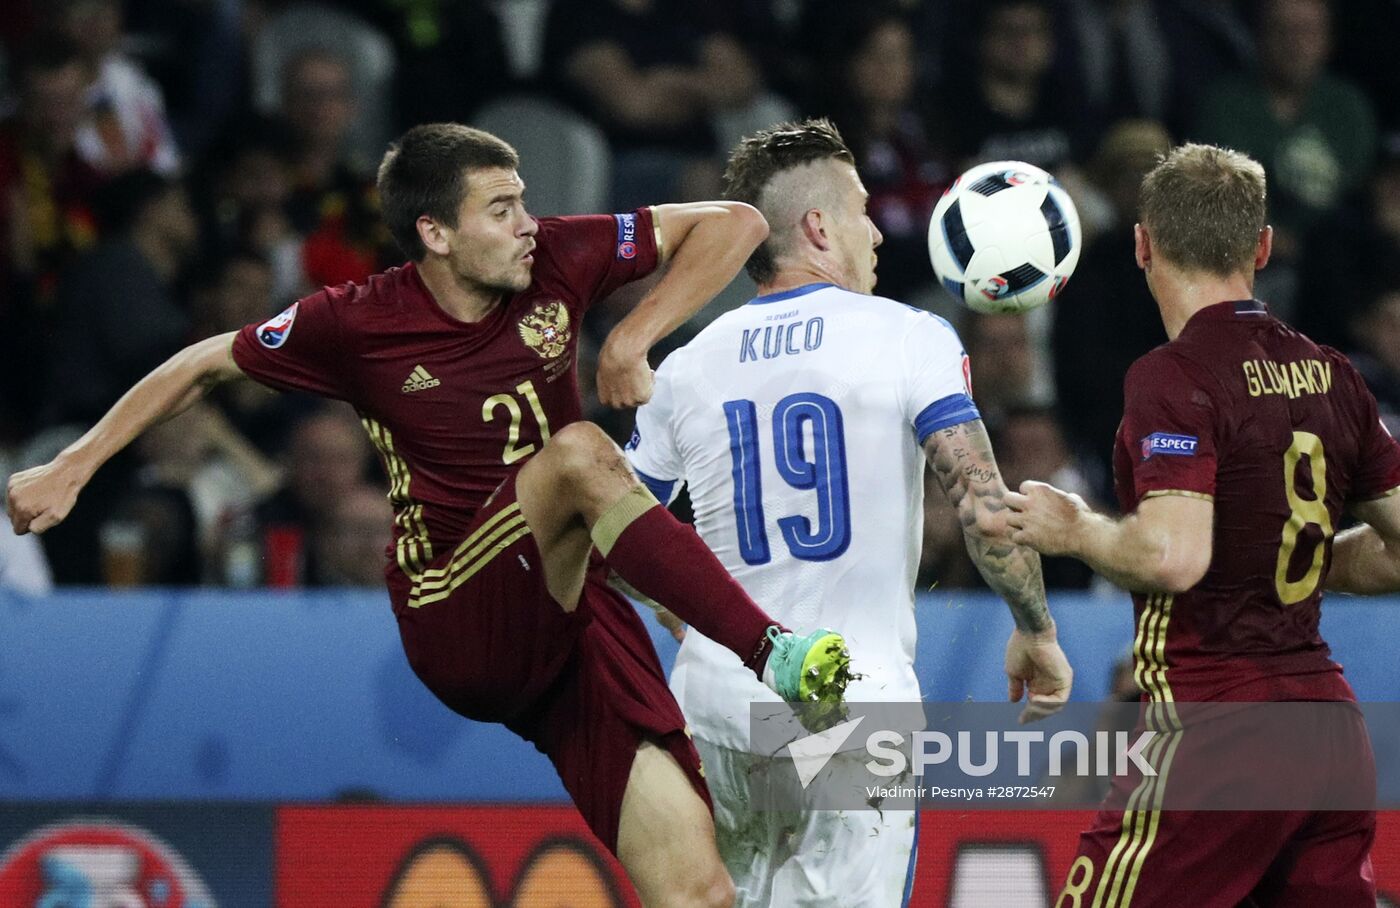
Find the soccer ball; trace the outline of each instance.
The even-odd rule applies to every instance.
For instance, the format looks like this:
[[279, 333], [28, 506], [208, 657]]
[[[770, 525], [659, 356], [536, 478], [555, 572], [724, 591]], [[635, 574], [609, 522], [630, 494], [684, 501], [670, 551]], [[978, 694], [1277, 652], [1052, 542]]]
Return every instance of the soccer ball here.
[[1071, 199], [1050, 174], [1030, 164], [1013, 161], [985, 163], [969, 169], [950, 186], [936, 206], [930, 224], [928, 242], [933, 268], [944, 288], [975, 311], [993, 313], [1021, 313], [1039, 306], [1056, 297], [1065, 287], [1078, 261], [1082, 237], [1077, 212]]

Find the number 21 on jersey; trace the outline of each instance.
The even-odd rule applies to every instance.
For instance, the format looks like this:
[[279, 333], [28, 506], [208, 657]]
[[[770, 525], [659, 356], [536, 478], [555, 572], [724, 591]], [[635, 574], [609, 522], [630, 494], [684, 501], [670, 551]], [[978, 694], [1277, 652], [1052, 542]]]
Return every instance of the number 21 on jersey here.
[[[834, 401], [816, 393], [795, 393], [782, 398], [772, 412], [771, 428], [773, 453], [779, 477], [794, 489], [813, 491], [816, 501], [816, 522], [803, 515], [782, 516], [776, 521], [792, 557], [810, 562], [836, 559], [847, 550], [852, 535], [842, 414]], [[769, 563], [771, 556], [765, 523], [761, 476], [762, 451], [760, 426], [754, 401], [736, 399], [723, 404], [730, 441], [735, 510], [740, 555], [750, 566]], [[811, 449], [806, 445], [810, 431]]]
[[[497, 408], [504, 407], [509, 415], [510, 421], [503, 453], [503, 463], [512, 464], [534, 453], [537, 448], [533, 442], [520, 446], [521, 427], [523, 420], [523, 411], [513, 395], [506, 393], [498, 393], [484, 400], [481, 414], [483, 421], [489, 423], [494, 421]], [[532, 381], [527, 380], [516, 387], [515, 391], [526, 400], [538, 425], [542, 442], [548, 442], [551, 433], [546, 415]]]

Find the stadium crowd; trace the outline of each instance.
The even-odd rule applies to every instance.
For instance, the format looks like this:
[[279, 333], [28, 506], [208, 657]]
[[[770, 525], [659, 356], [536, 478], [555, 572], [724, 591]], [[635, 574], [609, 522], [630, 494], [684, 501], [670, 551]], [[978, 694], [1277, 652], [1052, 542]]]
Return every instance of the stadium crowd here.
[[[388, 140], [409, 125], [437, 119], [476, 123], [522, 145], [535, 214], [573, 213], [717, 196], [726, 151], [743, 133], [794, 115], [831, 115], [853, 147], [882, 234], [878, 292], [935, 311], [956, 322], [973, 363], [974, 394], [997, 443], [1008, 485], [1041, 478], [1099, 503], [1112, 500], [1108, 462], [1127, 364], [1165, 338], [1130, 248], [1137, 184], [1158, 153], [1186, 138], [1230, 145], [1256, 156], [1269, 171], [1276, 254], [1257, 291], [1281, 316], [1356, 358], [1392, 427], [1400, 427], [1400, 72], [1390, 56], [1400, 36], [1400, 1], [1363, 0], [712, 0], [703, 4], [644, 0], [9, 0], [0, 16], [0, 474], [46, 461], [100, 416], [129, 385], [189, 341], [270, 317], [318, 286], [356, 280], [403, 260], [378, 219], [373, 170]], [[0, 534], [0, 586], [34, 591], [56, 584], [378, 585], [392, 517], [367, 437], [352, 411], [240, 383], [164, 425], [98, 474], [67, 522], [39, 539]], [[944, 187], [967, 165], [1004, 158], [1049, 168], [1076, 198], [1085, 235], [1082, 259], [1064, 296], [1028, 317], [971, 314], [936, 288], [924, 243], [929, 216]], [[978, 585], [953, 509], [928, 489], [922, 584]], [[637, 289], [625, 290], [585, 325], [587, 349], [595, 350]], [[1085, 588], [1094, 580], [1080, 563], [1047, 563], [1047, 586]], [[622, 440], [633, 417], [594, 406], [591, 416]], [[742, 301], [750, 288], [738, 288], [706, 312]]]

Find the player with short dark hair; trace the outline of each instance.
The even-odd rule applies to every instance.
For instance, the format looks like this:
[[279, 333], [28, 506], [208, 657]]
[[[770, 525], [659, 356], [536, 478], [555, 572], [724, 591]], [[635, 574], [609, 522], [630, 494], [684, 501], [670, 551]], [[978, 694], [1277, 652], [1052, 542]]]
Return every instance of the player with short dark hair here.
[[412, 262], [355, 284], [322, 289], [263, 323], [196, 343], [143, 379], [89, 432], [48, 464], [10, 479], [9, 511], [16, 532], [42, 532], [62, 520], [95, 470], [147, 427], [189, 406], [216, 383], [245, 375], [265, 384], [349, 401], [357, 410], [388, 472], [396, 533], [385, 575], [409, 664], [445, 704], [469, 718], [503, 723], [548, 755], [593, 831], [620, 857], [646, 905], [728, 905], [734, 890], [716, 851], [702, 770], [647, 633], [629, 602], [606, 583], [609, 570], [723, 644], [785, 699], [836, 702], [849, 676], [843, 638], [825, 629], [800, 638], [779, 627], [756, 606], [691, 530], [674, 519], [633, 475], [619, 449], [596, 426], [582, 421], [576, 370], [579, 321], [593, 303], [650, 272], [673, 250], [669, 272], [609, 336], [599, 356], [598, 397], [612, 407], [642, 404], [652, 393], [647, 351], [726, 285], [768, 230], [760, 213], [733, 201], [664, 205], [616, 215], [534, 219], [526, 211], [513, 148], [483, 132], [451, 123], [412, 128], [389, 150], [380, 174], [384, 207]]
[[[1114, 451], [1115, 481], [1124, 519], [1094, 514], [1079, 498], [1034, 481], [1007, 497], [1017, 538], [1046, 554], [1076, 556], [1134, 596], [1136, 680], [1155, 713], [1171, 720], [1177, 702], [1355, 701], [1319, 630], [1322, 589], [1375, 592], [1400, 590], [1400, 447], [1379, 422], [1375, 400], [1348, 359], [1279, 322], [1252, 294], [1255, 271], [1267, 263], [1272, 245], [1263, 168], [1245, 155], [1212, 146], [1186, 145], [1173, 150], [1143, 181], [1135, 252], [1171, 340], [1136, 361], [1125, 379], [1125, 408]], [[1202, 752], [1194, 743], [1219, 732], [1170, 725], [1146, 749], [1156, 777], [1119, 777], [1094, 826], [1085, 835], [1056, 908], [1148, 908], [1186, 905], [1375, 906], [1376, 892], [1369, 857], [1376, 815], [1363, 811], [1185, 812], [1159, 808], [1184, 781], [1204, 787], [1269, 771]], [[1337, 710], [1337, 727], [1326, 743], [1333, 776], [1374, 791], [1374, 764], [1363, 720], [1354, 710]], [[1370, 524], [1334, 540], [1345, 511]]]

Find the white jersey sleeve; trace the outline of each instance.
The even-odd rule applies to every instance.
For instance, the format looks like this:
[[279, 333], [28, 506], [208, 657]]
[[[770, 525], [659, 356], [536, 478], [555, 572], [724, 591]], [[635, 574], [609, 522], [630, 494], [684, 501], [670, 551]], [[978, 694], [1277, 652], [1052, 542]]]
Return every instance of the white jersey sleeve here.
[[903, 346], [905, 386], [902, 396], [906, 416], [921, 446], [931, 434], [941, 429], [978, 419], [980, 415], [971, 396], [970, 361], [957, 334], [950, 324], [937, 316], [920, 310], [914, 310], [911, 329], [906, 333]]
[[685, 481], [684, 464], [678, 452], [672, 417], [675, 402], [672, 387], [675, 353], [656, 371], [652, 398], [636, 411], [634, 431], [625, 448], [626, 455], [635, 473], [661, 503], [668, 504], [677, 496]]

